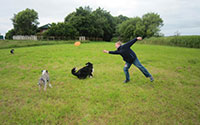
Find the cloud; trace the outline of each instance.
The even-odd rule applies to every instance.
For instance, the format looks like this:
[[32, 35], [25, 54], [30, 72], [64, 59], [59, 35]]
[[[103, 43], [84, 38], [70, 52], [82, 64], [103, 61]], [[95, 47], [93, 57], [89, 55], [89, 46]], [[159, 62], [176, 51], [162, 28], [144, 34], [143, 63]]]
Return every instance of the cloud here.
[[99, 7], [103, 8], [108, 11], [114, 16], [117, 16], [121, 14], [130, 17], [134, 17], [138, 16], [140, 17], [146, 13], [150, 12], [154, 12], [159, 14], [164, 21], [164, 25], [160, 30], [166, 35], [172, 35], [178, 30], [184, 34], [200, 34], [198, 31], [200, 31], [199, 25], [200, 23], [200, 14], [199, 16], [200, 9], [199, 4], [200, 6], [200, 0], [189, 0], [191, 1], [185, 0], [147, 0], [27, 0], [5, 0], [1, 1], [1, 5], [0, 12], [0, 33], [4, 34], [12, 27], [12, 23], [10, 19], [12, 18], [14, 13], [16, 14], [21, 11], [27, 8], [33, 9], [38, 12], [40, 25], [43, 25], [47, 23], [58, 22], [64, 21], [64, 19], [69, 13], [73, 12], [77, 8], [81, 6], [90, 6], [94, 10]]

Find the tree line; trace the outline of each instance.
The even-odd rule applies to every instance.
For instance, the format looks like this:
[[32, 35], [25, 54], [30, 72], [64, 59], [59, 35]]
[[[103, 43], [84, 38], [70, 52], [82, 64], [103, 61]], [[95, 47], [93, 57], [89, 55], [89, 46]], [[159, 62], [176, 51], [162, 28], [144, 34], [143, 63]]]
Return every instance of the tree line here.
[[[139, 17], [135, 17], [131, 18], [123, 15], [116, 16], [112, 16], [109, 12], [101, 8], [100, 7], [93, 11], [89, 6], [83, 7], [76, 8], [76, 10], [65, 17], [63, 22], [52, 23], [50, 28], [41, 35], [46, 36], [55, 36], [57, 37], [62, 36], [66, 36], [72, 39], [76, 38], [77, 36], [94, 37], [101, 38], [105, 41], [110, 41], [114, 36], [123, 41], [126, 41], [138, 36], [147, 37], [157, 36], [161, 36], [160, 29], [163, 24], [163, 20], [161, 19], [159, 14], [153, 12], [144, 14], [141, 18]], [[38, 24], [39, 26], [38, 17], [38, 13], [34, 10], [28, 8], [14, 15], [15, 16], [11, 19], [13, 23], [13, 29], [9, 30], [6, 34], [6, 39], [12, 39], [12, 35], [38, 35]]]

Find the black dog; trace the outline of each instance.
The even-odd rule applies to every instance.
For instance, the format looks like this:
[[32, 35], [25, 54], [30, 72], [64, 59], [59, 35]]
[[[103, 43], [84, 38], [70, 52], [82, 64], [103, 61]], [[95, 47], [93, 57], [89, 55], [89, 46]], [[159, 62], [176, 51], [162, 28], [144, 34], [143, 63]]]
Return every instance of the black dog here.
[[11, 49], [10, 52], [12, 54], [14, 54], [14, 49]]
[[73, 68], [71, 71], [72, 74], [76, 76], [80, 79], [84, 79], [87, 78], [88, 75], [91, 79], [93, 76], [93, 74], [92, 74], [94, 70], [93, 68], [93, 64], [89, 62], [85, 64], [87, 65], [86, 66], [82, 68], [77, 71], [76, 72], [76, 68]]

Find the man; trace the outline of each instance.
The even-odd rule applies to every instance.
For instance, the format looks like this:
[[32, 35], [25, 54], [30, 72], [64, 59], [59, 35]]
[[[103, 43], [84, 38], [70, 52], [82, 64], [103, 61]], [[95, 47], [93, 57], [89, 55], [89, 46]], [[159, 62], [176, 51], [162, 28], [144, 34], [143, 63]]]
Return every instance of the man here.
[[123, 82], [126, 83], [130, 81], [130, 78], [128, 70], [131, 66], [133, 64], [138, 68], [139, 68], [142, 73], [148, 78], [150, 78], [150, 81], [153, 82], [154, 80], [154, 78], [152, 76], [147, 70], [144, 66], [142, 66], [133, 50], [131, 50], [131, 46], [138, 40], [142, 40], [142, 37], [138, 37], [122, 45], [122, 43], [120, 42], [115, 43], [115, 47], [118, 49], [115, 51], [109, 51], [105, 50], [102, 52], [112, 54], [118, 54], [122, 56], [124, 61], [126, 62], [124, 69], [125, 77], [126, 75], [126, 80]]

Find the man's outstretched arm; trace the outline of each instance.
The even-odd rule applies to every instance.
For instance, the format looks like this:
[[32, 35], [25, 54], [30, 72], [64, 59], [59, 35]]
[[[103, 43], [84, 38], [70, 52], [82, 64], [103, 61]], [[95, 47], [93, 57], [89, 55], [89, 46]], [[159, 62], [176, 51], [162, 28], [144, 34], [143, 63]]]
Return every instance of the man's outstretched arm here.
[[138, 37], [136, 38], [132, 40], [131, 40], [123, 45], [126, 49], [126, 47], [130, 47], [138, 40], [142, 40], [142, 37]]
[[109, 51], [105, 50], [102, 52], [110, 54], [120, 54], [120, 52], [116, 50], [117, 51]]

